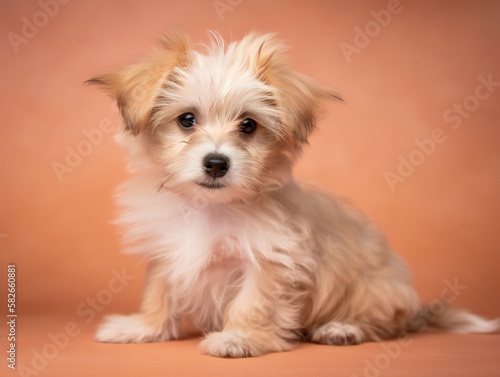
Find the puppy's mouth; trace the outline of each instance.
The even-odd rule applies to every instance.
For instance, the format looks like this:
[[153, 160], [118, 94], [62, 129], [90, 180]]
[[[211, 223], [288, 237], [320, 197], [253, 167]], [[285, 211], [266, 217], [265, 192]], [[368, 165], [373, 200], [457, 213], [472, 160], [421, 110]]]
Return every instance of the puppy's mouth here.
[[220, 189], [226, 187], [226, 185], [216, 180], [211, 180], [213, 181], [198, 181], [197, 184], [205, 188], [212, 189]]

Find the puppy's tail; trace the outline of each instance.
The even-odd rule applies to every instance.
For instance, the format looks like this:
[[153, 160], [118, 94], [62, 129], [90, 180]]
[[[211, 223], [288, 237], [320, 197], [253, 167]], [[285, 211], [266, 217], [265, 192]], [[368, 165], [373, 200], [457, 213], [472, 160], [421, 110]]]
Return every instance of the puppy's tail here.
[[455, 333], [491, 333], [500, 330], [500, 319], [492, 320], [487, 320], [481, 317], [468, 312], [462, 309], [452, 308], [447, 306], [443, 303], [440, 305], [423, 305], [410, 318], [407, 325], [407, 331], [413, 332], [436, 331], [445, 331]]

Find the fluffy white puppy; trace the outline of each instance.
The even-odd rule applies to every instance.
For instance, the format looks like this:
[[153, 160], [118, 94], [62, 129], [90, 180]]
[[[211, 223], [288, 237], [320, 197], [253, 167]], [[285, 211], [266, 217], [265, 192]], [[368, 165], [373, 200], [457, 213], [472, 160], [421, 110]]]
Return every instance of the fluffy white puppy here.
[[182, 337], [181, 319], [187, 318], [206, 334], [200, 348], [212, 355], [234, 357], [257, 356], [268, 352], [289, 350], [301, 339], [326, 344], [344, 345], [389, 338], [433, 326], [453, 331], [490, 332], [499, 325], [462, 311], [448, 309], [437, 314], [420, 307], [405, 265], [392, 251], [382, 234], [361, 214], [324, 192], [298, 183], [290, 176], [293, 166], [314, 127], [320, 104], [325, 100], [340, 98], [292, 69], [284, 56], [284, 47], [270, 35], [250, 34], [240, 41], [227, 45], [216, 35], [210, 46], [195, 51], [184, 34], [174, 33], [162, 41], [162, 48], [144, 61], [88, 81], [103, 87], [116, 99], [124, 119], [126, 131], [120, 140], [131, 152], [130, 168], [135, 176], [121, 187], [117, 198], [122, 210], [118, 222], [124, 227], [128, 251], [146, 255], [149, 261], [148, 281], [140, 311], [132, 316], [109, 316], [97, 331], [96, 340], [115, 343], [164, 341]]

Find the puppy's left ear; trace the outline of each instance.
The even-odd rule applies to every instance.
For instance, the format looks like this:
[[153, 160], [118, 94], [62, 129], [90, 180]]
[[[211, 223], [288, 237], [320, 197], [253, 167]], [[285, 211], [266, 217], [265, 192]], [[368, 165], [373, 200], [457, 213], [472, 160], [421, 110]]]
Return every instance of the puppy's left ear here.
[[188, 64], [188, 52], [190, 48], [190, 43], [187, 37], [179, 32], [175, 32], [161, 39], [162, 49], [140, 63], [128, 66], [116, 72], [92, 78], [85, 83], [90, 84], [95, 84], [104, 88], [116, 100], [125, 123], [125, 130], [137, 135], [147, 127], [156, 101], [163, 83], [167, 80], [173, 68], [177, 66], [183, 66]]
[[342, 101], [342, 98], [338, 95], [307, 77], [291, 69], [286, 75], [286, 77], [282, 77], [280, 95], [284, 111], [284, 117], [288, 119], [287, 123], [292, 129], [294, 140], [299, 145], [307, 142], [310, 135], [315, 128], [317, 119], [321, 114], [322, 106], [326, 100], [335, 100]]
[[284, 123], [297, 145], [307, 142], [308, 138], [315, 127], [317, 117], [320, 113], [321, 105], [327, 100], [337, 100], [342, 101], [341, 97], [318, 83], [294, 70], [289, 64], [285, 53], [286, 49], [283, 44], [275, 40], [273, 35], [269, 34], [261, 36], [251, 34], [248, 38], [253, 38], [253, 46], [258, 46], [256, 63], [260, 79], [277, 89], [278, 105], [281, 109]]

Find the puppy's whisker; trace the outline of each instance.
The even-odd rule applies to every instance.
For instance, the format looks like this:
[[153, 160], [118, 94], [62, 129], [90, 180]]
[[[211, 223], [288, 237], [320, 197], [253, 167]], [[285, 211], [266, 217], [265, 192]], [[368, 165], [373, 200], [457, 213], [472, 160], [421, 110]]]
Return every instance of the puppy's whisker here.
[[170, 176], [164, 176], [160, 181], [157, 186], [157, 192], [160, 192], [165, 186], [171, 178]]

